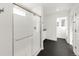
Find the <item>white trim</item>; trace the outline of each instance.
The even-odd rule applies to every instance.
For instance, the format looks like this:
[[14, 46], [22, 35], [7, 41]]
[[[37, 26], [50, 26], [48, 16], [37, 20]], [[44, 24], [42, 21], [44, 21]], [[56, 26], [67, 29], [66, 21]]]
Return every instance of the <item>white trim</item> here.
[[37, 56], [42, 49], [41, 47], [39, 50], [38, 48], [38, 51], [32, 56]]
[[57, 41], [57, 38], [53, 40], [54, 39], [47, 38], [46, 39], [54, 41]]
[[77, 51], [76, 53], [75, 49], [73, 49], [74, 54], [77, 56], [78, 56]]

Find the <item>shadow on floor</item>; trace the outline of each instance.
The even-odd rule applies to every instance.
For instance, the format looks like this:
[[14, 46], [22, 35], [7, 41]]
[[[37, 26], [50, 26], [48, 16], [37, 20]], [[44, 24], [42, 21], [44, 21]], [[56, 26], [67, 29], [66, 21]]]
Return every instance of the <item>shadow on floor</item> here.
[[44, 50], [40, 51], [41, 52], [37, 55], [40, 56], [75, 56], [75, 54], [74, 54], [72, 46], [67, 43], [65, 39], [58, 38], [57, 41], [54, 41], [46, 39], [44, 41]]

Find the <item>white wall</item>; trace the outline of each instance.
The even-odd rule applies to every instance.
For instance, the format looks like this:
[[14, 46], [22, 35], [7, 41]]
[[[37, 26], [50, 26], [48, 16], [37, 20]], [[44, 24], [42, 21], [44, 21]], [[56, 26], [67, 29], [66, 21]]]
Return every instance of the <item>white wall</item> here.
[[[58, 40], [56, 39], [57, 38], [56, 35], [63, 37], [63, 36], [66, 36], [66, 34], [68, 32], [68, 29], [66, 33], [64, 32], [63, 34], [60, 33], [60, 34], [57, 34], [57, 31], [56, 30], [58, 29], [56, 28], [56, 20], [57, 20], [57, 18], [59, 18], [59, 17], [67, 17], [67, 20], [69, 20], [69, 10], [63, 10], [63, 11], [59, 11], [59, 12], [53, 12], [51, 11], [51, 13], [48, 14], [46, 14], [46, 11], [44, 12], [44, 28], [46, 28], [47, 29], [46, 37], [47, 39], [51, 39], [51, 40]], [[67, 39], [68, 39], [68, 35], [67, 35]], [[45, 10], [45, 9], [44, 9]], [[61, 32], [62, 32], [62, 31]], [[68, 41], [68, 40], [67, 41]]]
[[0, 2], [0, 8], [4, 8], [4, 12], [0, 13], [0, 56], [11, 56], [12, 54], [12, 4], [4, 3], [1, 4]]
[[56, 19], [54, 15], [53, 16], [51, 15], [49, 16], [44, 16], [44, 29], [45, 27], [47, 31], [46, 32], [46, 39], [55, 40], [56, 42]]

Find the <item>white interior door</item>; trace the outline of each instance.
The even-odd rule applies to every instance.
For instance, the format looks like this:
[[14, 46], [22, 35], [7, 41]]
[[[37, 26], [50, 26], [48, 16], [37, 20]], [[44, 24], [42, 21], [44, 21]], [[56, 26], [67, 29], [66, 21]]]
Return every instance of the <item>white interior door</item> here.
[[57, 19], [57, 38], [62, 38], [67, 39], [68, 35], [68, 32], [67, 23], [68, 25], [67, 21], [67, 17], [60, 17], [58, 18]]
[[40, 48], [40, 17], [35, 15], [32, 17], [34, 18], [33, 21], [33, 28], [34, 26], [33, 35], [33, 51], [32, 51], [34, 56], [35, 52], [36, 54], [37, 52]]

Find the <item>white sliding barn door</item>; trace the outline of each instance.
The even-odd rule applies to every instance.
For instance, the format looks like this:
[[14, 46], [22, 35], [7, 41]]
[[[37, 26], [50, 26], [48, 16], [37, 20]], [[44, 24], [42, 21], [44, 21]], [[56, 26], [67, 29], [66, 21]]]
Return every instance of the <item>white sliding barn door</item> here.
[[14, 18], [13, 16], [14, 22], [14, 55], [17, 56], [30, 56], [28, 55], [32, 56], [30, 55], [36, 55], [40, 48], [40, 17], [36, 15], [34, 15], [31, 13], [27, 11], [26, 11], [23, 9], [17, 6], [15, 6], [14, 9], [14, 15], [13, 13]]
[[13, 13], [14, 19], [14, 55], [17, 56], [24, 56], [33, 55], [31, 54], [32, 48], [32, 44], [33, 30], [33, 21], [32, 23], [33, 19], [32, 21], [33, 15], [33, 14], [15, 5], [14, 8], [14, 15]]
[[32, 54], [33, 52], [33, 55], [37, 53], [40, 48], [40, 17], [35, 15], [33, 17], [33, 28], [34, 26], [33, 35], [33, 47], [32, 50], [33, 48]]

